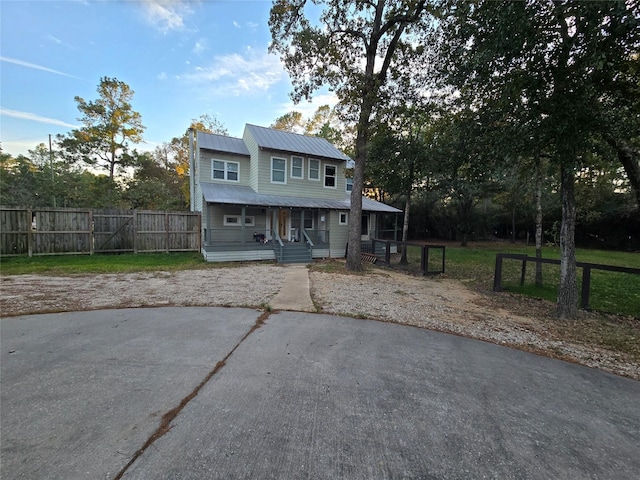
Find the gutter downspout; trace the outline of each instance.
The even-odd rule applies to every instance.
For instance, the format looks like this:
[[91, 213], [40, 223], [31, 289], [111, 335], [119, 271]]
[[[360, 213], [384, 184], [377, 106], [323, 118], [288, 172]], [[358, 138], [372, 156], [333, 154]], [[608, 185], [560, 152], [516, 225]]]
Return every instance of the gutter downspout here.
[[196, 161], [195, 134], [194, 129], [190, 127], [189, 130], [189, 165], [190, 187], [190, 209], [192, 212], [195, 211], [195, 194], [196, 170], [195, 165]]

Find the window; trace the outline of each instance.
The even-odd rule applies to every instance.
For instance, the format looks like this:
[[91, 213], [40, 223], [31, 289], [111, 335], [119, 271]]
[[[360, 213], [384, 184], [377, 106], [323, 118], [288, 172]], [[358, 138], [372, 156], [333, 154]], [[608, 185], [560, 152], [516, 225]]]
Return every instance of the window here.
[[286, 183], [286, 160], [282, 158], [272, 157], [271, 168], [271, 183]]
[[346, 190], [347, 192], [351, 192], [353, 189], [353, 178], [346, 178]]
[[362, 216], [361, 227], [361, 235], [369, 235], [369, 217], [368, 215], [364, 215]]
[[291, 159], [291, 174], [290, 174], [292, 178], [296, 178], [303, 179], [303, 157], [292, 156]]
[[348, 213], [344, 212], [340, 212], [339, 215], [339, 224], [342, 225], [347, 225], [348, 221]]
[[[242, 219], [241, 215], [224, 215], [224, 226], [241, 226], [241, 219]], [[254, 216], [245, 216], [245, 226], [254, 226]]]
[[310, 180], [314, 180], [319, 181], [320, 179], [320, 162], [319, 160], [309, 159], [309, 168], [308, 177]]
[[337, 169], [335, 165], [325, 165], [324, 187], [329, 188], [336, 188], [336, 175]]
[[305, 210], [304, 213], [304, 223], [303, 228], [310, 230], [314, 229], [313, 228], [313, 212], [309, 210]]
[[237, 162], [233, 162], [220, 160], [212, 160], [212, 179], [220, 180], [235, 181], [237, 182], [239, 179], [239, 165]]

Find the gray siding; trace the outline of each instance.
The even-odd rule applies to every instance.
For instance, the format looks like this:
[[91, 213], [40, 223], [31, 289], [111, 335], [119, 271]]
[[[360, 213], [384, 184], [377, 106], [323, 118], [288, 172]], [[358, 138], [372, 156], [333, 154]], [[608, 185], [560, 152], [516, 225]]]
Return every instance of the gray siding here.
[[[258, 162], [256, 187], [251, 187], [259, 193], [263, 194], [282, 195], [323, 199], [344, 199], [346, 195], [345, 163], [340, 161], [320, 160], [320, 181], [310, 180], [308, 176], [309, 157], [303, 157], [303, 175], [302, 179], [291, 177], [291, 167], [292, 155], [268, 150], [260, 150], [258, 154]], [[272, 157], [284, 158], [286, 162], [286, 184], [271, 183], [271, 161]], [[327, 164], [336, 166], [336, 188], [324, 188], [324, 168]]]
[[255, 191], [258, 192], [259, 178], [260, 171], [259, 170], [259, 165], [256, 159], [260, 158], [259, 157], [260, 150], [258, 145], [251, 135], [250, 136], [248, 132], [245, 128], [243, 139], [251, 155], [249, 186]]
[[[250, 161], [249, 157], [227, 153], [216, 152], [204, 150], [201, 150], [200, 155], [200, 168], [198, 174], [199, 181], [206, 182], [245, 185], [249, 185], [250, 173]], [[228, 161], [239, 163], [239, 182], [212, 179], [212, 159]]]
[[329, 214], [329, 222], [328, 227], [330, 230], [330, 254], [331, 258], [344, 258], [345, 256], [346, 247], [348, 240], [348, 231], [349, 225], [339, 225], [339, 211], [331, 211]]

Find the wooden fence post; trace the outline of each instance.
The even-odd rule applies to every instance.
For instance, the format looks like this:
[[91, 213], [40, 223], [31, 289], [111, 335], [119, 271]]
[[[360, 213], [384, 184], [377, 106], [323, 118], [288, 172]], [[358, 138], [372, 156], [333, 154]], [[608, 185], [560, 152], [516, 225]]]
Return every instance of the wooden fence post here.
[[138, 213], [137, 209], [134, 209], [132, 213], [133, 225], [132, 234], [133, 232], [133, 246], [134, 254], [138, 254]]
[[27, 239], [27, 243], [28, 257], [32, 257], [33, 253], [32, 236], [32, 230], [33, 214], [31, 209], [26, 209], [26, 219]]
[[[169, 242], [170, 238], [169, 229], [169, 213], [165, 211], [165, 247], [166, 253], [169, 253]], [[244, 231], [244, 224], [242, 227]]]
[[582, 286], [581, 297], [581, 307], [586, 310], [590, 310], [589, 304], [591, 276], [591, 267], [583, 266]]
[[93, 209], [89, 209], [88, 216], [89, 241], [89, 254], [92, 255], [94, 254], [94, 238], [93, 217]]
[[522, 261], [521, 271], [520, 286], [523, 286], [525, 282], [526, 272], [527, 256], [525, 255]]
[[502, 261], [502, 257], [501, 253], [496, 255], [496, 260], [494, 274], [494, 281], [493, 290], [497, 292], [502, 291], [501, 283]]

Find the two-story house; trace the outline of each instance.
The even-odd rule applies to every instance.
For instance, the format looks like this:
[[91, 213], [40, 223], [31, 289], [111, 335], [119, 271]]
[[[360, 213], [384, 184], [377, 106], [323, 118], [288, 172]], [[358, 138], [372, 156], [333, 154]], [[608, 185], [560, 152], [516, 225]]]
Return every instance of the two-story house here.
[[[281, 262], [309, 262], [313, 258], [345, 257], [348, 233], [351, 185], [345, 176], [346, 163], [351, 159], [324, 139], [251, 125], [246, 125], [242, 139], [194, 131], [190, 134], [191, 210], [202, 212], [203, 254], [208, 261], [227, 261], [275, 259]], [[400, 210], [363, 196], [362, 240], [365, 241], [377, 235], [384, 215], [396, 217]]]

